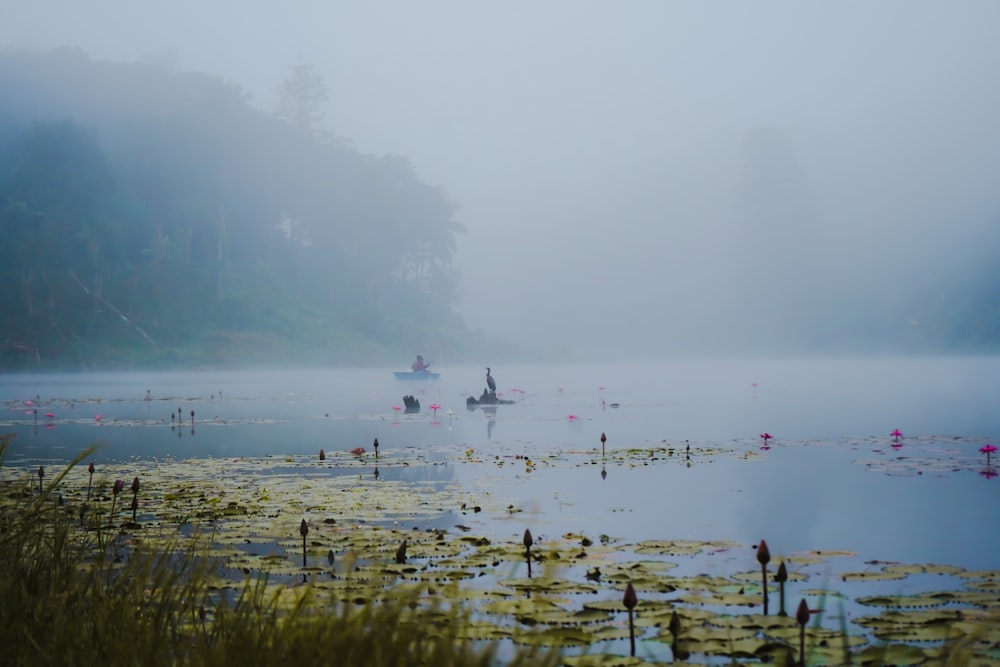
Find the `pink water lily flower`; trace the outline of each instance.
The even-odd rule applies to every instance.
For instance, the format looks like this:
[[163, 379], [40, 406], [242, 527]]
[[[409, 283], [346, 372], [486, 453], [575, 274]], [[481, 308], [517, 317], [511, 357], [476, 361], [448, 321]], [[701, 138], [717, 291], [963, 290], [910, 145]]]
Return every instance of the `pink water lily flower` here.
[[903, 433], [899, 431], [899, 429], [898, 428], [893, 430], [890, 434], [897, 441], [901, 438], [903, 437]]
[[981, 448], [980, 447], [980, 452], [986, 454], [987, 458], [987, 466], [991, 465], [990, 464], [990, 457], [992, 453], [997, 451], [997, 447], [991, 444], [987, 444]]
[[765, 444], [766, 445], [770, 439], [773, 439], [773, 436], [766, 432], [759, 435], [764, 440]]
[[430, 407], [434, 412], [436, 416], [436, 411], [442, 406], [438, 405], [440, 404], [434, 403], [430, 405]]

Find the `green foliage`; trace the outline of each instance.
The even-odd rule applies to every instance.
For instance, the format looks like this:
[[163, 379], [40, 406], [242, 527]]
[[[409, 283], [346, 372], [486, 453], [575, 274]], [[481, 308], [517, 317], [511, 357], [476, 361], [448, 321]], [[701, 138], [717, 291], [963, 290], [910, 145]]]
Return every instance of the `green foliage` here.
[[[315, 361], [316, 356], [365, 362], [411, 357], [413, 349], [432, 344], [454, 355], [468, 334], [454, 311], [459, 279], [454, 267], [455, 235], [465, 230], [455, 219], [456, 206], [441, 189], [421, 183], [405, 158], [367, 156], [316, 131], [318, 107], [326, 88], [307, 65], [295, 66], [284, 88], [280, 117], [269, 116], [251, 106], [239, 90], [209, 76], [167, 73], [153, 66], [96, 63], [75, 52], [60, 51], [45, 55], [0, 53], [0, 86], [15, 93], [0, 99], [0, 265], [1, 368], [78, 368], [232, 363], [251, 360]], [[217, 348], [221, 336], [269, 341], [263, 359]], [[351, 349], [328, 349], [347, 340]]]

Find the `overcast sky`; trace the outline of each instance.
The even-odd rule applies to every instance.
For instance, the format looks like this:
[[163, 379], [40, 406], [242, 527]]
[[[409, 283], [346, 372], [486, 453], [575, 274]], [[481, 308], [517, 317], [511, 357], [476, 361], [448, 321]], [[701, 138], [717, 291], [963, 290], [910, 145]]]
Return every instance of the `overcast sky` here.
[[456, 0], [333, 2], [0, 0], [0, 47], [42, 50], [76, 45], [97, 60], [153, 60], [217, 75], [246, 90], [261, 109], [275, 108], [275, 89], [295, 61], [311, 62], [331, 85], [327, 127], [365, 153], [405, 155], [425, 181], [443, 187], [460, 206], [458, 218], [470, 232], [458, 240], [464, 293], [461, 312], [472, 327], [525, 342], [590, 341], [594, 349], [642, 350], [727, 327], [752, 326], [748, 304], [770, 303], [762, 294], [788, 284], [790, 296], [775, 301], [778, 312], [800, 299], [847, 300], [871, 287], [877, 292], [946, 279], [980, 258], [981, 240], [1000, 215], [1000, 2], [843, 1], [837, 2], [498, 1]]

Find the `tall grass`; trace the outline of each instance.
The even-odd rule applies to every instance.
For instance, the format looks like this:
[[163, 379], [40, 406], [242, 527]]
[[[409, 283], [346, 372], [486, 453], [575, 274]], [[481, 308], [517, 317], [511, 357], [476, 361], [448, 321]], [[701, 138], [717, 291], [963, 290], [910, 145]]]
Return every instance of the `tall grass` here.
[[[406, 588], [390, 601], [357, 605], [321, 599], [309, 585], [302, 586], [293, 605], [263, 579], [246, 578], [232, 601], [219, 593], [217, 571], [211, 558], [196, 555], [194, 547], [182, 545], [181, 538], [153, 551], [127, 540], [127, 536], [96, 513], [87, 513], [91, 520], [81, 523], [80, 507], [63, 504], [59, 491], [67, 471], [91, 454], [86, 450], [39, 492], [28, 479], [6, 482], [0, 490], [0, 665], [130, 665], [236, 665], [286, 664], [298, 667], [317, 665], [420, 665], [454, 667], [497, 665], [557, 665], [556, 652], [526, 648], [500, 655], [500, 644], [462, 641], [461, 630], [470, 613], [460, 606], [430, 607], [420, 602], [415, 591]], [[11, 437], [0, 436], [0, 471]]]

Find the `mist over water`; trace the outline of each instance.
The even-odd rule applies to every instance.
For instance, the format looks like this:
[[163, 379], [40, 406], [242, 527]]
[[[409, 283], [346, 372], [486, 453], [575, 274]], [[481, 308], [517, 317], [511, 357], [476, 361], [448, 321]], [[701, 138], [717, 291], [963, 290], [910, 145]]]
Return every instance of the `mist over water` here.
[[[478, 398], [485, 389], [485, 367], [442, 367], [440, 380], [397, 381], [389, 369], [316, 369], [207, 372], [7, 375], [0, 382], [0, 398], [9, 402], [7, 416], [30, 426], [31, 410], [22, 404], [25, 399], [56, 406], [57, 419], [73, 419], [65, 428], [80, 429], [81, 447], [91, 438], [105, 437], [116, 420], [170, 421], [178, 410], [186, 423], [193, 409], [197, 421], [260, 420], [252, 440], [234, 439], [226, 454], [312, 453], [325, 445], [343, 450], [369, 445], [376, 436], [385, 447], [442, 443], [522, 442], [527, 447], [595, 447], [599, 433], [606, 430], [618, 447], [643, 447], [660, 443], [752, 441], [765, 431], [780, 439], [834, 439], [855, 436], [887, 436], [896, 427], [910, 436], [1000, 437], [998, 363], [994, 358], [700, 361], [492, 367], [499, 397], [515, 402], [492, 413], [467, 409], [467, 398]], [[418, 415], [406, 415], [402, 408], [405, 395], [417, 397], [423, 407]], [[301, 437], [268, 437], [289, 428], [306, 429]], [[159, 454], [168, 454], [176, 440], [165, 436]], [[159, 429], [150, 429], [149, 438], [160, 437]]]
[[[372, 476], [377, 467], [383, 480], [440, 484], [451, 483], [524, 511], [516, 517], [460, 516], [454, 508], [442, 508], [441, 527], [462, 523], [489, 534], [530, 527], [540, 541], [574, 530], [631, 540], [652, 539], [730, 540], [749, 545], [763, 537], [786, 552], [814, 549], [850, 550], [867, 559], [948, 563], [975, 569], [991, 567], [998, 539], [976, 519], [995, 494], [995, 481], [979, 476], [982, 443], [1000, 440], [998, 359], [943, 358], [914, 360], [890, 359], [493, 366], [499, 395], [515, 404], [467, 410], [466, 401], [484, 391], [485, 366], [443, 366], [438, 381], [394, 380], [390, 369], [317, 369], [226, 372], [14, 375], [0, 377], [0, 432], [15, 434], [3, 469], [55, 467], [94, 444], [99, 465], [128, 461], [267, 458], [287, 474]], [[402, 396], [413, 395], [422, 403], [419, 413], [405, 414]], [[896, 427], [904, 433], [902, 447], [893, 450], [890, 434]], [[718, 567], [730, 568], [741, 552], [719, 557]], [[759, 449], [764, 431], [775, 437], [770, 452]], [[321, 448], [330, 456], [325, 466], [311, 467]], [[643, 465], [646, 450], [661, 458], [655, 465]], [[368, 450], [364, 460], [346, 453], [359, 446]], [[600, 433], [606, 433], [609, 456], [601, 456]], [[373, 459], [373, 438], [379, 439], [382, 459]], [[533, 470], [525, 470], [525, 457], [538, 462]]]
[[961, 301], [962, 286], [989, 280], [988, 261], [997, 244], [1000, 88], [990, 85], [1000, 61], [994, 26], [1000, 22], [1000, 6], [992, 2], [895, 2], [806, 5], [784, 1], [735, 5], [640, 2], [625, 7], [594, 2], [492, 3], [434, 0], [341, 5], [307, 2], [291, 10], [261, 2], [121, 7], [117, 2], [19, 4], [0, 26], [0, 45], [14, 48], [80, 47], [96, 58], [207, 72], [244, 89], [258, 107], [270, 113], [278, 103], [275, 90], [295, 62], [311, 63], [331, 87], [324, 125], [363, 153], [403, 155], [426, 182], [443, 187], [459, 206], [458, 220], [469, 232], [458, 239], [457, 264], [462, 273], [461, 315], [472, 328], [542, 358], [622, 359], [832, 351], [890, 354], [948, 338], [943, 315], [975, 305]]

